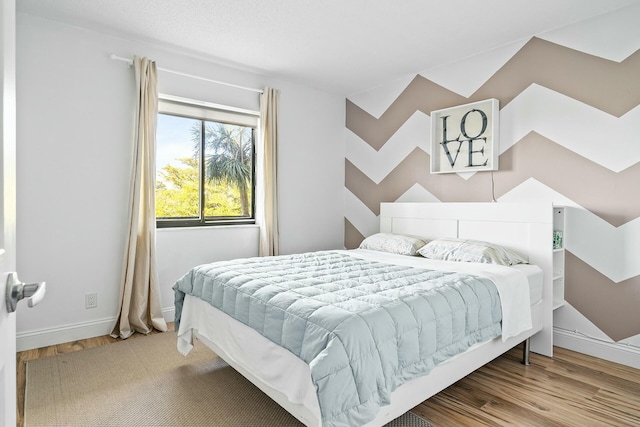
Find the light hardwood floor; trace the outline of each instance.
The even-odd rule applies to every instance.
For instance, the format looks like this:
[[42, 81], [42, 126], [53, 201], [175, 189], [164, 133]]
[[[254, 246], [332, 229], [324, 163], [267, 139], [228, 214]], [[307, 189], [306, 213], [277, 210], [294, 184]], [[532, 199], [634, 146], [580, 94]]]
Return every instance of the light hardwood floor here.
[[590, 426], [640, 426], [640, 370], [617, 364], [554, 346], [554, 357], [550, 358], [531, 353], [531, 366], [521, 365], [521, 350], [518, 346], [418, 406], [414, 411], [438, 426]]
[[[413, 412], [427, 419], [437, 427], [500, 426], [640, 426], [640, 370], [631, 368], [556, 347], [553, 359], [531, 353], [532, 366], [521, 365], [521, 348], [518, 346], [415, 408]], [[106, 336], [102, 336], [18, 353], [18, 427], [23, 426], [26, 361], [38, 358], [109, 344], [119, 340]]]

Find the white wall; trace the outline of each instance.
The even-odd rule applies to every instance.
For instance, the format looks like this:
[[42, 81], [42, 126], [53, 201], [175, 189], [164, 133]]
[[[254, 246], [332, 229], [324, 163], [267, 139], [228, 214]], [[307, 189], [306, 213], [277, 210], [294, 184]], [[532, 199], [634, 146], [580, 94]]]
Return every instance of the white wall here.
[[[287, 253], [343, 247], [344, 120], [345, 98], [279, 78], [217, 64], [163, 47], [112, 37], [19, 13], [17, 30], [18, 150], [18, 270], [23, 281], [48, 281], [47, 297], [38, 307], [18, 310], [18, 349], [24, 349], [107, 333], [117, 313], [118, 294], [125, 237], [131, 154], [129, 149], [132, 132], [133, 72], [125, 63], [111, 60], [110, 53], [125, 57], [146, 56], [157, 61], [158, 66], [256, 88], [270, 86], [281, 90], [279, 171], [281, 251]], [[193, 265], [214, 260], [257, 255], [257, 227], [240, 227], [158, 231], [157, 242], [162, 301], [167, 315], [172, 315], [173, 296], [170, 286]], [[159, 72], [159, 91], [164, 93], [257, 110], [259, 105], [257, 94]], [[87, 292], [98, 292], [98, 308], [84, 309], [84, 299]]]

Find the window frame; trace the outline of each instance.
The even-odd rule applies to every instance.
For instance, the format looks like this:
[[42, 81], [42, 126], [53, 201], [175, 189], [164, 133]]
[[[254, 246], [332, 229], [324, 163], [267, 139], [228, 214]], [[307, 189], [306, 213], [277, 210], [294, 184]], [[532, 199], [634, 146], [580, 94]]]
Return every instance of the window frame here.
[[[191, 119], [200, 120], [201, 130], [199, 169], [199, 218], [184, 217], [180, 218], [156, 218], [156, 228], [174, 228], [243, 225], [256, 225], [256, 165], [257, 159], [256, 142], [259, 126], [260, 112], [169, 95], [160, 94], [158, 100], [158, 115], [162, 114]], [[250, 205], [251, 215], [247, 217], [224, 216], [214, 217], [208, 217], [204, 216], [205, 204], [205, 187], [206, 181], [205, 170], [206, 166], [205, 139], [205, 122], [212, 122], [249, 127], [251, 131], [252, 164], [251, 171], [251, 196]], [[156, 180], [154, 178], [154, 190]]]

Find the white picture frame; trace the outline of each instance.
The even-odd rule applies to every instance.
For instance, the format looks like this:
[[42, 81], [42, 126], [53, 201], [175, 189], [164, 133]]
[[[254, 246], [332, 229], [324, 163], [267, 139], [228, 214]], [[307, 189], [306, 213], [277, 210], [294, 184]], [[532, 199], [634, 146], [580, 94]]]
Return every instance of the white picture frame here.
[[431, 174], [488, 171], [498, 170], [499, 146], [499, 102], [496, 98], [434, 111], [431, 112], [431, 138], [430, 145], [431, 151], [430, 170]]

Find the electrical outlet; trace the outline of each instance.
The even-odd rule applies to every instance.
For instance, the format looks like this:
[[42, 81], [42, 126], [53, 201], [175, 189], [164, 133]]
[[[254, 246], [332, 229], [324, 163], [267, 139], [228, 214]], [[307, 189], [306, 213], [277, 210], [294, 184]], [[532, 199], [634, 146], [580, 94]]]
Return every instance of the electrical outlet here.
[[87, 293], [85, 296], [85, 308], [87, 309], [96, 308], [97, 306], [97, 293]]

